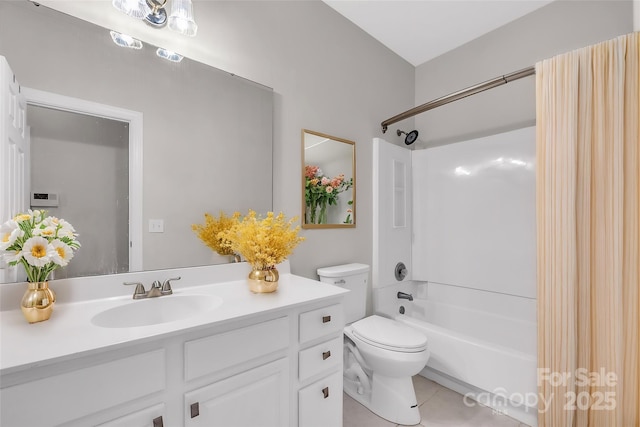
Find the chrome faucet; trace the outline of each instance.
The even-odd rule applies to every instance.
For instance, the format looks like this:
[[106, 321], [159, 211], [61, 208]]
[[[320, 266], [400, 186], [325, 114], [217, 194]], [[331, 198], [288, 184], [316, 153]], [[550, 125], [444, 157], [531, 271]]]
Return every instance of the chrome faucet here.
[[138, 299], [153, 298], [172, 294], [171, 281], [174, 280], [180, 280], [182, 277], [176, 277], [165, 280], [163, 284], [157, 280], [153, 282], [149, 290], [146, 291], [143, 284], [139, 282], [123, 282], [124, 285], [135, 285], [136, 287], [133, 295], [133, 299]]
[[410, 301], [413, 301], [413, 296], [410, 294], [402, 292], [398, 292], [397, 294], [397, 298], [400, 299], [406, 299]]

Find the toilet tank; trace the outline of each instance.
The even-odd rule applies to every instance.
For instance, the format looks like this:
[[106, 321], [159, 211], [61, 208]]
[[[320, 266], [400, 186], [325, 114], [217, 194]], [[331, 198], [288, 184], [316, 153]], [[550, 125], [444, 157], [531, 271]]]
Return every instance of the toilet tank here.
[[367, 286], [369, 271], [369, 266], [365, 264], [352, 263], [342, 265], [320, 268], [316, 270], [321, 282], [343, 287], [351, 291], [345, 297], [344, 302], [346, 323], [351, 323], [365, 317], [366, 312], [367, 290]]

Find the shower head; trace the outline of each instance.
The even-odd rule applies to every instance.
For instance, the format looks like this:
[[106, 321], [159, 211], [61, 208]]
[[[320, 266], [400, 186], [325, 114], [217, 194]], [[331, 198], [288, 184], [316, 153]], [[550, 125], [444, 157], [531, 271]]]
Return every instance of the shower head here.
[[413, 130], [408, 133], [402, 131], [398, 129], [397, 132], [397, 136], [401, 136], [402, 134], [406, 134], [405, 141], [404, 141], [406, 145], [410, 145], [414, 143], [417, 140], [418, 136], [418, 132], [417, 130]]

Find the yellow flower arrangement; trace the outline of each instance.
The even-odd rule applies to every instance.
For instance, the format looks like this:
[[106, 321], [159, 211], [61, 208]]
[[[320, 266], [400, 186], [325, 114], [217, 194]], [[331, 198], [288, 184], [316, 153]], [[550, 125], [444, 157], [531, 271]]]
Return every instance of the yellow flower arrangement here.
[[207, 246], [216, 252], [221, 255], [234, 255], [235, 253], [231, 246], [231, 241], [224, 237], [224, 232], [229, 230], [237, 224], [240, 213], [236, 211], [231, 217], [227, 217], [224, 212], [220, 212], [219, 219], [214, 218], [210, 213], [205, 213], [205, 224], [193, 224], [192, 229], [204, 243]]
[[268, 212], [265, 218], [258, 218], [255, 211], [251, 210], [242, 220], [237, 221], [236, 225], [221, 234], [223, 238], [231, 242], [232, 250], [242, 255], [251, 265], [254, 270], [264, 270], [273, 269], [278, 264], [282, 262], [291, 254], [293, 250], [305, 237], [298, 237], [299, 226], [292, 228], [293, 223], [297, 220], [297, 216], [287, 221], [282, 212], [275, 216], [273, 212]]

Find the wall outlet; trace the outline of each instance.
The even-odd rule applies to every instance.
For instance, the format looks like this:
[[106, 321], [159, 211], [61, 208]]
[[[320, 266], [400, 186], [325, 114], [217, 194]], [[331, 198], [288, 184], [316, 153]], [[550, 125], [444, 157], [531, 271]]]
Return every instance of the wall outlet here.
[[163, 233], [164, 231], [164, 221], [161, 219], [150, 219], [149, 222], [149, 232], [152, 233]]

